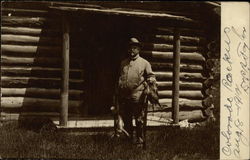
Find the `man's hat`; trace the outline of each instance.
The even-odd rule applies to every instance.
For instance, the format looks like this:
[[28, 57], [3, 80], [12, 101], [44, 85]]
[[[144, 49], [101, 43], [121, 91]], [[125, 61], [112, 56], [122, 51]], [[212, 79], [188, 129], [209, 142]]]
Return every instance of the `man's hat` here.
[[130, 38], [129, 45], [135, 45], [141, 47], [142, 47], [141, 43], [137, 40], [139, 39], [132, 37], [134, 38]]

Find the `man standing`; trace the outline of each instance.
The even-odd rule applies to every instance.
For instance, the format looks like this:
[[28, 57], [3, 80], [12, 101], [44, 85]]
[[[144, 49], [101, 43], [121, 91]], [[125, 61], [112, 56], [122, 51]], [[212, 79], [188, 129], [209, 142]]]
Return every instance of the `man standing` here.
[[152, 70], [150, 63], [139, 55], [142, 46], [136, 38], [131, 38], [129, 43], [128, 52], [128, 58], [127, 58], [121, 62], [120, 70], [120, 74], [118, 86], [118, 99], [120, 108], [120, 114], [124, 122], [124, 129], [129, 133], [131, 140], [133, 137], [133, 127], [132, 120], [134, 115], [136, 126], [136, 130], [137, 144], [143, 144], [144, 141], [143, 136], [143, 124], [145, 113], [145, 107], [143, 107], [144, 103], [145, 103], [142, 97], [143, 90], [145, 89], [145, 82], [155, 81], [155, 77]]

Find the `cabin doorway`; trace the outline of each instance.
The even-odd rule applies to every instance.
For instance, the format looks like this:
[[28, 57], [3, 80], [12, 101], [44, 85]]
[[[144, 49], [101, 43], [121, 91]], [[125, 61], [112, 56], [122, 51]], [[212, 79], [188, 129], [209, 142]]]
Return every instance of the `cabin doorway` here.
[[83, 57], [84, 81], [85, 85], [84, 89], [85, 93], [84, 100], [84, 107], [87, 112], [87, 116], [104, 116], [110, 114], [110, 108], [113, 103], [113, 97], [115, 90], [115, 88], [118, 78], [120, 62], [126, 55], [127, 50], [128, 32], [128, 27], [122, 23], [117, 19], [110, 17], [103, 17], [92, 17], [90, 22], [89, 20], [84, 27], [81, 37], [83, 51], [82, 55]]
[[150, 21], [146, 24], [144, 19], [137, 19], [134, 17], [103, 15], [90, 15], [82, 17], [76, 17], [74, 22], [71, 23], [73, 29], [71, 45], [74, 47], [74, 43], [78, 44], [78, 49], [77, 54], [82, 58], [82, 67], [84, 71], [84, 93], [82, 111], [83, 109], [83, 115], [92, 116], [101, 116], [110, 115], [110, 108], [113, 103], [113, 98], [116, 84], [118, 80], [120, 63], [127, 55], [128, 39], [134, 36], [140, 39], [146, 30], [150, 29]]

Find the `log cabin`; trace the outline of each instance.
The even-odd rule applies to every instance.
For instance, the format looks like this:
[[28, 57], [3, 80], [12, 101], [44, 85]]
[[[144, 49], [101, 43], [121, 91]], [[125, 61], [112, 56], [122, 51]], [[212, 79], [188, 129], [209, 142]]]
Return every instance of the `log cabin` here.
[[[211, 87], [212, 72], [208, 61], [215, 58], [216, 50], [211, 44], [218, 40], [220, 36], [220, 4], [215, 2], [93, 2], [6, 2], [2, 2], [1, 53], [1, 98], [0, 117], [1, 121], [17, 120], [23, 117], [30, 116], [51, 118], [62, 126], [80, 126], [76, 124], [77, 120], [87, 127], [99, 126], [104, 127], [113, 124], [110, 109], [112, 102], [120, 62], [126, 56], [128, 39], [133, 36], [138, 38], [143, 44], [141, 55], [150, 62], [157, 79], [161, 108], [154, 108], [149, 110], [148, 125], [164, 125], [172, 120], [176, 123], [186, 119], [190, 122], [204, 121], [213, 115], [213, 106], [212, 97], [209, 91]], [[94, 120], [94, 124], [87, 121]]]

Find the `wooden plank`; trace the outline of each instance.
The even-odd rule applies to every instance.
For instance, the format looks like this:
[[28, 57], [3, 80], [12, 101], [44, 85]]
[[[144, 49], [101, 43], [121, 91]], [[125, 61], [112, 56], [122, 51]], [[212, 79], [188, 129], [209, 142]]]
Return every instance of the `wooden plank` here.
[[132, 10], [128, 11], [120, 9], [121, 10], [113, 9], [106, 9], [90, 8], [86, 8], [68, 7], [49, 7], [51, 8], [60, 11], [76, 12], [81, 13], [79, 12], [86, 13], [98, 13], [108, 15], [118, 15], [129, 16], [133, 16], [149, 18], [159, 18], [167, 20], [175, 20], [179, 21], [188, 22], [194, 24], [195, 24], [198, 22], [194, 20], [186, 17], [184, 16], [178, 16], [164, 13], [144, 12], [146, 11], [136, 10]]
[[[60, 100], [50, 99], [37, 98], [23, 97], [2, 97], [1, 100], [1, 106], [4, 112], [5, 109], [14, 109], [21, 108], [22, 111], [32, 111], [41, 112], [39, 111], [48, 112], [59, 112], [60, 108]], [[83, 103], [82, 101], [70, 100], [69, 103], [70, 112], [75, 113], [77, 113], [82, 105]]]
[[[142, 57], [146, 56], [145, 57], [158, 59], [165, 60], [173, 60], [173, 52], [166, 52], [154, 51], [144, 50], [140, 52]], [[189, 53], [183, 52], [180, 53], [181, 59], [181, 61], [189, 61], [193, 62], [191, 61], [200, 62], [205, 62], [205, 58], [200, 54], [202, 53], [193, 52]]]
[[[202, 90], [203, 86], [204, 85], [200, 82], [186, 82], [180, 81], [179, 83], [181, 91], [182, 90]], [[172, 85], [172, 81], [158, 81], [157, 84], [158, 89], [161, 90], [167, 89], [171, 89], [173, 88]]]
[[174, 123], [177, 124], [179, 123], [179, 99], [180, 95], [179, 94], [179, 90], [180, 70], [180, 53], [181, 49], [180, 40], [180, 32], [177, 28], [174, 33], [174, 40], [173, 44], [174, 48], [174, 54], [173, 52], [174, 57], [173, 76], [173, 80], [172, 101], [172, 105], [173, 109], [172, 114], [172, 118]]
[[175, 15], [184, 15], [188, 16], [195, 15], [199, 15], [197, 9], [200, 6], [198, 2], [184, 1], [162, 1], [158, 3], [159, 2], [151, 1], [144, 1], [142, 4], [141, 1], [132, 1], [128, 3], [121, 1], [115, 3], [111, 1], [91, 1], [93, 2], [88, 2], [88, 4], [95, 4], [103, 7], [110, 8], [120, 8], [122, 7], [124, 9], [137, 9], [144, 10], [149, 12], [153, 10], [153, 11], [158, 12], [169, 12]]
[[67, 126], [68, 118], [68, 106], [69, 88], [69, 60], [70, 44], [69, 29], [70, 31], [68, 19], [65, 17], [64, 16], [62, 20], [63, 22], [63, 27], [62, 25], [63, 31], [63, 42], [62, 61], [62, 84], [61, 88], [60, 111], [60, 126]]
[[[13, 76], [20, 77], [24, 76], [29, 77], [48, 77], [52, 78], [61, 77], [62, 69], [60, 68], [41, 67], [30, 67], [24, 66], [20, 67], [12, 66], [2, 66], [1, 69], [2, 76]], [[70, 78], [76, 79], [81, 78], [82, 78], [83, 74], [83, 70], [81, 69], [70, 69]]]
[[[61, 79], [59, 78], [50, 78], [32, 77], [14, 77], [2, 76], [1, 79], [3, 88], [20, 88], [33, 87], [48, 88], [52, 88], [59, 89], [61, 85], [60, 86]], [[76, 79], [70, 79], [69, 82], [70, 83], [69, 87], [72, 89], [83, 89], [84, 84], [84, 80]]]
[[[200, 73], [192, 73], [184, 72], [180, 72], [180, 80], [185, 81], [190, 81], [194, 82], [199, 81], [197, 82], [205, 80], [207, 78], [205, 77]], [[173, 78], [173, 73], [171, 72], [157, 72], [159, 71], [155, 72], [154, 71], [157, 81], [164, 81], [169, 80]]]
[[54, 37], [59, 35], [61, 31], [58, 27], [58, 29], [53, 29], [39, 28], [23, 27], [10, 27], [2, 26], [1, 28], [2, 34], [6, 34], [21, 35], [28, 35], [35, 36], [46, 35], [48, 37]]
[[[9, 46], [8, 44], [22, 44], [22, 46], [27, 45], [27, 46], [32, 45], [46, 45], [51, 46], [52, 44], [51, 50], [52, 48], [52, 51], [54, 46], [58, 46], [61, 42], [61, 39], [53, 37], [53, 38], [48, 37], [34, 36], [20, 35], [6, 34], [2, 34], [1, 36], [2, 44], [7, 44], [7, 46], [6, 45], [4, 46], [5, 48], [8, 47], [10, 48], [10, 47], [14, 48], [13, 46]], [[41, 48], [40, 46], [39, 49]]]
[[[60, 89], [55, 89], [37, 88], [1, 88], [2, 93], [2, 97], [23, 97], [40, 98], [58, 99], [60, 98]], [[72, 100], [82, 100], [84, 92], [81, 90], [69, 90], [69, 99]]]

